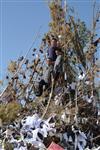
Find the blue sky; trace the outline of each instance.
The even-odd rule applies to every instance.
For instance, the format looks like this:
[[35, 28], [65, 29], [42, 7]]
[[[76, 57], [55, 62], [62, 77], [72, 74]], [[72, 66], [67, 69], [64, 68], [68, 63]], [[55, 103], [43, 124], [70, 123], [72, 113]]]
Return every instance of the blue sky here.
[[[41, 25], [40, 35], [34, 46], [35, 47], [39, 47], [39, 44], [41, 39], [43, 35], [43, 33], [45, 33], [49, 30], [48, 25], [48, 24], [50, 20], [50, 16], [48, 6], [46, 1], [44, 0], [0, 0], [0, 79], [3, 79], [5, 76], [7, 72], [7, 66], [10, 61], [11, 60], [15, 60], [20, 56], [25, 55], [25, 54], [30, 47], [34, 39], [34, 38], [38, 31]], [[93, 4], [92, 0], [67, 0], [67, 1], [69, 5], [74, 7], [77, 13], [76, 14], [84, 21], [85, 21], [88, 27], [91, 28], [92, 18], [92, 9]], [[99, 0], [96, 1], [99, 2]]]

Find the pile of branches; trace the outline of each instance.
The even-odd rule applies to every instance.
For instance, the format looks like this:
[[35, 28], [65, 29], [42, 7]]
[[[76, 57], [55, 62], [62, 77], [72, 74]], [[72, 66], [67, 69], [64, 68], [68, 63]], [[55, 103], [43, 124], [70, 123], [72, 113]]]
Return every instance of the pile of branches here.
[[[45, 110], [45, 114], [43, 117], [49, 117], [50, 113], [54, 113], [58, 114], [57, 124], [59, 125], [59, 130], [62, 126], [64, 122], [65, 123], [70, 126], [74, 124], [80, 128], [85, 133], [89, 131], [93, 133], [93, 137], [92, 137], [95, 142], [98, 146], [100, 138], [95, 138], [100, 135], [100, 118], [99, 112], [100, 108], [99, 103], [100, 105], [98, 90], [99, 92], [99, 86], [97, 89], [94, 82], [95, 77], [98, 76], [100, 71], [99, 66], [95, 61], [98, 58], [95, 58], [95, 53], [97, 49], [100, 38], [97, 40], [95, 40], [96, 36], [96, 25], [98, 25], [98, 21], [100, 16], [100, 12], [94, 13], [93, 27], [92, 31], [88, 30], [85, 23], [78, 18], [73, 17], [74, 15], [74, 10], [68, 7], [68, 5], [61, 0], [54, 0], [50, 1], [49, 5], [51, 16], [51, 21], [49, 25], [50, 27], [50, 31], [44, 35], [39, 49], [31, 47], [30, 58], [25, 57], [23, 56], [19, 57], [17, 61], [11, 61], [8, 67], [8, 74], [5, 79], [7, 86], [1, 94], [0, 97], [0, 106], [6, 105], [3, 107], [8, 110], [7, 108], [9, 102], [12, 103], [16, 101], [19, 105], [20, 103], [22, 107], [18, 106], [15, 113], [20, 112], [20, 116], [26, 113], [34, 113], [37, 112], [42, 116]], [[34, 92], [35, 86], [34, 88], [35, 82], [39, 81], [43, 75], [43, 71], [46, 66], [46, 61], [47, 51], [50, 45], [50, 40], [54, 37], [59, 41], [59, 45], [64, 53], [64, 60], [63, 64], [64, 72], [64, 76], [68, 75], [65, 77], [63, 82], [61, 85], [57, 84], [52, 94], [47, 91], [39, 99], [35, 96]], [[74, 90], [74, 96], [69, 88], [73, 82], [76, 84]], [[55, 92], [59, 85], [62, 90], [61, 93], [61, 97]], [[34, 105], [34, 112], [32, 110], [31, 104]], [[1, 114], [0, 118], [3, 120]], [[18, 117], [16, 114], [14, 118]], [[49, 100], [49, 105], [47, 104]]]

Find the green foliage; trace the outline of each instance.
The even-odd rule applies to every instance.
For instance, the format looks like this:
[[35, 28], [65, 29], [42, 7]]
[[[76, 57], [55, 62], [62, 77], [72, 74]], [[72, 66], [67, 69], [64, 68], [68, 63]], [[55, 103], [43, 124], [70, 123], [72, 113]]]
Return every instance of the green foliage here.
[[8, 142], [4, 142], [4, 150], [13, 150], [14, 148], [14, 146], [10, 143], [7, 141]]
[[80, 40], [82, 47], [83, 49], [85, 47], [87, 42], [89, 42], [90, 36], [90, 32], [87, 28], [85, 22], [81, 21], [82, 20], [78, 19], [77, 26], [77, 28]]
[[9, 123], [13, 121], [17, 118], [18, 114], [18, 112], [19, 114], [21, 110], [21, 106], [16, 102], [12, 102], [8, 103], [6, 106], [6, 104], [0, 105], [0, 117], [3, 123]]

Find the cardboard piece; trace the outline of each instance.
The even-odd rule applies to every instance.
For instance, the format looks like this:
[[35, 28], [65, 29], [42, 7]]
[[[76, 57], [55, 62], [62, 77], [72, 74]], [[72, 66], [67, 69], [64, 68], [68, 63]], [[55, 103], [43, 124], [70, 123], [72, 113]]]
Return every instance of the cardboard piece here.
[[47, 150], [64, 150], [62, 147], [57, 144], [53, 142], [52, 142], [48, 148]]

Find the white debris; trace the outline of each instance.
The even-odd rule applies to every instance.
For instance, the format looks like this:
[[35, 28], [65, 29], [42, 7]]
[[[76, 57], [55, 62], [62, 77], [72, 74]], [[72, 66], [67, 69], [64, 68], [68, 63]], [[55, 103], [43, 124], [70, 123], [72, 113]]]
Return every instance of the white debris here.
[[66, 113], [64, 111], [63, 114], [61, 116], [61, 120], [64, 121], [66, 120]]
[[100, 146], [98, 147], [97, 148], [95, 147], [90, 149], [88, 148], [83, 149], [85, 150], [100, 150]]
[[85, 78], [85, 74], [83, 73], [84, 74], [80, 74], [78, 77], [79, 80], [83, 80]]
[[23, 106], [21, 107], [25, 107], [26, 103], [26, 102], [23, 98], [20, 102], [20, 104]]
[[[46, 149], [45, 145], [43, 143], [43, 139], [45, 138], [52, 133], [52, 135], [56, 132], [55, 128], [53, 127], [55, 127], [55, 123], [50, 123], [50, 121], [54, 116], [51, 117], [46, 120], [41, 120], [43, 119], [39, 118], [38, 114], [34, 114], [33, 116], [28, 116], [25, 118], [21, 120], [22, 127], [20, 128], [19, 129], [19, 138], [17, 139], [14, 137], [13, 136], [14, 131], [11, 131], [14, 129], [15, 131], [15, 127], [12, 126], [14, 125], [9, 125], [9, 128], [7, 128], [5, 132], [4, 131], [2, 135], [5, 135], [5, 139], [8, 139], [8, 142], [14, 145], [14, 150], [27, 150], [27, 144], [29, 143], [35, 147], [41, 149], [41, 150]], [[3, 140], [1, 143], [1, 150], [3, 150], [2, 145]], [[17, 128], [20, 126], [16, 125], [16, 129]], [[10, 127], [12, 130], [9, 129]]]
[[62, 36], [60, 35], [58, 35], [59, 40]]
[[76, 86], [76, 84], [77, 83], [73, 82], [70, 84], [71, 89], [74, 90], [75, 90]]
[[27, 128], [32, 129], [30, 128], [35, 128], [39, 127], [42, 120], [39, 118], [38, 114], [33, 114], [35, 115], [26, 117], [25, 121], [23, 118], [22, 122], [23, 128]]
[[[73, 125], [67, 126], [69, 127], [64, 130], [66, 131], [57, 132], [55, 126], [56, 125], [54, 121], [55, 117], [55, 114], [51, 115], [51, 117], [45, 120], [41, 119], [37, 113], [31, 116], [28, 116], [21, 120], [21, 122], [22, 126], [20, 127], [18, 123], [19, 122], [16, 122], [8, 126], [8, 128], [1, 134], [4, 136], [4, 140], [1, 140], [0, 145], [0, 150], [4, 150], [3, 145], [5, 139], [7, 139], [8, 142], [14, 146], [14, 150], [28, 150], [27, 145], [28, 144], [37, 148], [40, 150], [42, 150], [46, 149], [46, 146], [44, 144], [44, 139], [48, 139], [48, 137], [57, 136], [62, 144], [65, 143], [65, 148], [67, 149], [66, 145], [68, 144], [71, 147], [73, 147], [80, 150], [88, 150], [90, 149], [85, 149], [87, 143], [87, 139], [89, 139], [93, 138], [93, 134], [89, 131], [90, 132], [86, 134], [80, 130], [79, 129], [79, 128]], [[62, 113], [61, 117], [62, 123], [66, 123], [68, 125], [70, 121], [70, 113], [71, 113], [67, 107]], [[84, 118], [85, 121], [81, 121], [86, 123], [87, 119], [88, 118]], [[94, 150], [99, 150], [99, 148], [94, 148]], [[99, 120], [97, 124], [99, 125]], [[17, 139], [15, 135], [19, 136], [17, 137]], [[15, 130], [15, 134], [14, 132]], [[16, 132], [17, 130], [17, 134]]]

